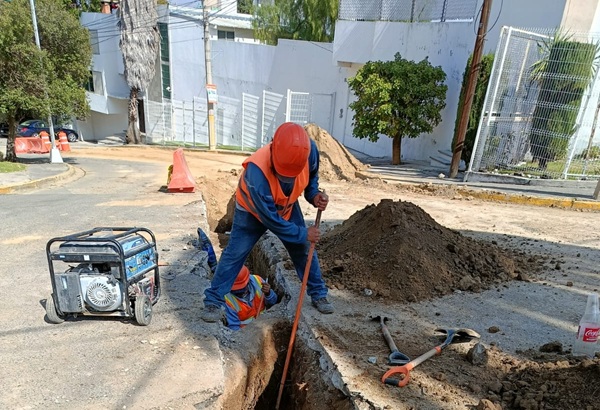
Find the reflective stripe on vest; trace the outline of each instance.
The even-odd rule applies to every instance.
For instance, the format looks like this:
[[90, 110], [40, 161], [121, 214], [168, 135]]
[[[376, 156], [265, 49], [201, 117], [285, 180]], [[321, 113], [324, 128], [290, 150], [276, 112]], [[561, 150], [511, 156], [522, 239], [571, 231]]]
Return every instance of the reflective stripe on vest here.
[[293, 206], [308, 185], [309, 179], [309, 169], [308, 162], [300, 174], [295, 179], [293, 189], [288, 197], [282, 191], [279, 180], [273, 171], [273, 167], [271, 159], [271, 143], [258, 150], [243, 162], [244, 170], [240, 178], [236, 192], [236, 202], [253, 215], [260, 220], [254, 204], [248, 190], [245, 179], [245, 172], [248, 163], [252, 163], [259, 167], [269, 184], [271, 193], [278, 213], [283, 219], [288, 220], [290, 219]]
[[[229, 293], [224, 297], [227, 306], [237, 313], [240, 323], [240, 327], [243, 327], [252, 321], [256, 316], [262, 300], [264, 299], [264, 295], [262, 292], [262, 278], [257, 275], [251, 275], [249, 280], [253, 282], [254, 293], [254, 297], [252, 302], [252, 306], [250, 306], [243, 300]], [[262, 303], [263, 312], [266, 307], [266, 303]]]

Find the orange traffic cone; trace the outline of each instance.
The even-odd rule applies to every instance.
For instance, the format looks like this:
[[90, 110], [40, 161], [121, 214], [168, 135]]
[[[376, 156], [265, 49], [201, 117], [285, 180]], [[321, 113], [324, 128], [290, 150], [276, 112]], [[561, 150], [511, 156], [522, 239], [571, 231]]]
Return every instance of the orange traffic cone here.
[[67, 136], [65, 132], [61, 130], [58, 134], [59, 138], [60, 147], [60, 151], [67, 152], [71, 151]]
[[195, 181], [189, 169], [183, 153], [183, 149], [180, 148], [174, 151], [173, 158], [172, 171], [167, 188], [168, 192], [194, 192], [196, 187]]
[[49, 138], [49, 134], [45, 131], [41, 131], [40, 134], [39, 134], [42, 140], [43, 145], [46, 147], [46, 152], [50, 152], [51, 148], [51, 142]]

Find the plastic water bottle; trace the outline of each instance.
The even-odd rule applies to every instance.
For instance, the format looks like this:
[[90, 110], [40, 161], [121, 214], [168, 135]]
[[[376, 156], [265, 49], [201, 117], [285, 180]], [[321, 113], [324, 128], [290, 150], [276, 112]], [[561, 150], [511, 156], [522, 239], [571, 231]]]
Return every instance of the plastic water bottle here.
[[593, 293], [588, 295], [586, 310], [579, 324], [579, 326], [576, 340], [573, 347], [573, 355], [580, 356], [594, 357], [597, 349], [597, 344], [600, 327], [599, 297], [597, 293]]

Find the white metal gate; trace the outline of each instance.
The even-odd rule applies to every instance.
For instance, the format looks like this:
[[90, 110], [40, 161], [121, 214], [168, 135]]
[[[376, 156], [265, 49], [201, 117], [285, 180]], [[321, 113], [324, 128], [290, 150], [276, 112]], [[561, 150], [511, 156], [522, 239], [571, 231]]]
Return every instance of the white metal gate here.
[[548, 30], [527, 31], [510, 27], [503, 27], [492, 70], [470, 164], [469, 171], [498, 172], [534, 177], [555, 178], [581, 177], [600, 174], [600, 136], [595, 130], [600, 87], [598, 61], [600, 57], [599, 39], [590, 33], [571, 33], [565, 35]]
[[[288, 90], [286, 101], [283, 105], [284, 95], [264, 90], [262, 104], [260, 104], [260, 97], [245, 93], [238, 99], [220, 95], [215, 111], [216, 147], [237, 150], [254, 150], [270, 142], [276, 128], [286, 121], [295, 122], [303, 125], [312, 122], [329, 131], [333, 123], [333, 111], [335, 103], [335, 94], [313, 94]], [[196, 97], [191, 101], [163, 100], [163, 103], [146, 101], [146, 135], [149, 142], [197, 147], [208, 147], [208, 126], [207, 103], [205, 98]]]
[[279, 125], [276, 119], [278, 114], [281, 113], [281, 103], [284, 97], [283, 95], [268, 91], [263, 91], [262, 121], [261, 135], [262, 145], [266, 144], [271, 140], [277, 126]]
[[258, 122], [259, 118], [258, 114], [260, 97], [245, 93], [242, 93], [242, 118], [241, 141], [241, 150], [259, 148], [260, 146], [260, 141], [258, 137]]

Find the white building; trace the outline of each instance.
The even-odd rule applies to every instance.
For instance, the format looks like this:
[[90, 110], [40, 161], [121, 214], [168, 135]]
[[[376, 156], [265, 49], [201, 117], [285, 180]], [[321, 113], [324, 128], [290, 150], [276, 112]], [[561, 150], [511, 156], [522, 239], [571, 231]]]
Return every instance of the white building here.
[[[404, 161], [427, 161], [441, 150], [450, 150], [457, 110], [458, 99], [466, 62], [473, 49], [482, 0], [438, 0], [424, 2], [420, 0], [340, 0], [340, 11], [333, 44], [326, 44], [302, 41], [280, 41], [278, 47], [259, 44], [253, 39], [251, 16], [238, 14], [233, 8], [225, 10], [217, 4], [209, 12], [209, 29], [212, 49], [211, 58], [213, 82], [218, 90], [217, 118], [221, 125], [216, 136], [224, 141], [238, 138], [245, 97], [251, 97], [258, 107], [256, 115], [260, 117], [267, 101], [264, 93], [274, 93], [284, 97], [274, 119], [279, 123], [285, 121], [286, 90], [310, 93], [313, 101], [308, 120], [318, 123], [346, 146], [375, 157], [391, 157], [392, 140], [384, 135], [375, 143], [352, 137], [352, 113], [347, 110], [353, 97], [346, 82], [367, 61], [392, 59], [397, 51], [406, 59], [419, 61], [427, 57], [432, 64], [441, 66], [446, 73], [448, 90], [442, 123], [429, 135], [403, 140], [402, 152]], [[171, 103], [168, 121], [173, 138], [187, 141], [190, 135], [205, 135], [206, 121], [202, 116], [206, 99], [206, 69], [203, 35], [203, 12], [196, 4], [179, 0], [179, 5], [159, 6], [161, 42], [161, 51], [155, 78], [146, 93], [146, 101], [160, 104], [167, 98]], [[563, 16], [571, 15], [566, 21], [584, 29], [596, 27], [596, 13], [582, 12], [581, 0], [530, 0], [526, 2], [514, 0], [494, 0], [484, 52], [494, 52], [502, 25], [553, 28], [565, 23]], [[99, 31], [99, 49], [106, 61], [94, 56], [94, 71], [101, 72], [105, 87], [101, 98], [91, 95], [94, 113], [86, 125], [97, 139], [110, 134], [109, 125], [120, 134], [126, 127], [126, 101], [128, 90], [122, 78], [122, 59], [118, 50], [118, 31], [114, 37]], [[113, 17], [91, 16], [84, 12], [83, 25], [96, 24], [105, 29], [108, 22], [95, 23]], [[584, 0], [595, 4], [599, 0]]]
[[[77, 121], [77, 127], [84, 139], [95, 140], [114, 135], [124, 135], [128, 124], [128, 111], [129, 89], [124, 77], [124, 63], [120, 49], [119, 12], [110, 14], [98, 13], [82, 13], [80, 20], [82, 25], [89, 29], [93, 52], [92, 66], [87, 94], [91, 112], [86, 121]], [[199, 70], [205, 77], [203, 40], [204, 32], [201, 3], [181, 2], [189, 6], [158, 6], [159, 18], [159, 29], [161, 36], [161, 53], [157, 62], [155, 78], [146, 93], [150, 100], [160, 101], [164, 98], [169, 99], [173, 97], [171, 90], [176, 89], [181, 93], [177, 98], [186, 99], [204, 90], [203, 81], [196, 80], [193, 70]], [[227, 2], [224, 7], [220, 7], [220, 3], [215, 2], [209, 11], [209, 35], [213, 42], [227, 41], [247, 43], [258, 43], [254, 40], [251, 16], [235, 12], [235, 3]], [[140, 100], [139, 110], [140, 128], [145, 132], [144, 100]], [[178, 66], [177, 75], [171, 76], [171, 66]], [[170, 63], [170, 55], [175, 55], [175, 64]], [[197, 89], [189, 86], [197, 83]]]

